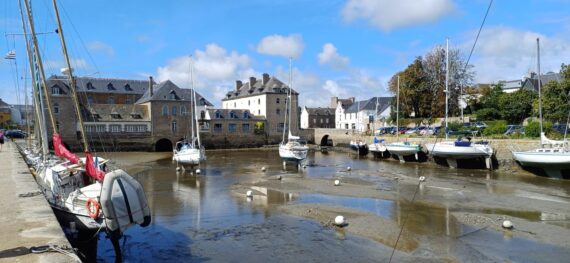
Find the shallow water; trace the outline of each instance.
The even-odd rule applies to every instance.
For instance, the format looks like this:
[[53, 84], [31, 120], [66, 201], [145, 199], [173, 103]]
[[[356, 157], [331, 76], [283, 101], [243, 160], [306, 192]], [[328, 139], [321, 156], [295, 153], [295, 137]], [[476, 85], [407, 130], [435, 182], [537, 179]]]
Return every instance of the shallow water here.
[[[377, 173], [389, 173], [412, 177], [429, 176], [470, 181], [479, 179], [494, 180], [515, 180], [529, 184], [552, 187], [570, 193], [570, 184], [565, 182], [561, 184], [545, 178], [502, 176], [483, 170], [456, 170], [419, 163], [406, 163], [353, 157], [345, 153], [310, 153], [308, 168], [298, 171], [295, 167], [284, 172], [276, 151], [249, 150], [245, 151], [222, 151], [208, 152], [208, 160], [202, 165], [200, 176], [177, 172], [170, 158], [137, 164], [136, 160], [148, 159], [149, 153], [114, 153], [113, 157], [117, 163], [122, 165], [142, 183], [151, 207], [153, 223], [147, 228], [133, 227], [127, 230], [121, 242], [124, 260], [130, 262], [196, 262], [207, 261], [240, 262], [244, 261], [261, 262], [273, 261], [284, 262], [327, 262], [331, 261], [352, 262], [384, 262], [390, 257], [391, 248], [379, 243], [325, 227], [316, 222], [283, 214], [276, 209], [280, 205], [291, 203], [316, 203], [343, 206], [368, 212], [401, 224], [407, 218], [405, 231], [420, 236], [421, 245], [411, 256], [401, 258], [397, 261], [414, 261], [413, 258], [452, 258], [459, 261], [483, 261], [506, 260], [535, 262], [535, 257], [523, 257], [525, 250], [542, 249], [555, 253], [551, 260], [570, 258], [570, 250], [518, 238], [501, 237], [501, 233], [487, 229], [470, 234], [475, 229], [459, 224], [450, 214], [450, 209], [445, 207], [433, 207], [401, 200], [389, 200], [335, 196], [310, 193], [286, 193], [264, 189], [256, 189], [266, 192], [268, 197], [257, 197], [252, 201], [232, 193], [229, 188], [238, 182], [250, 182], [263, 177], [274, 175], [326, 178], [346, 177], [369, 181], [378, 185], [380, 189], [391, 189], [395, 187], [392, 180], [387, 179]], [[102, 233], [97, 244], [97, 261], [110, 262], [114, 260], [114, 252], [110, 242]], [[533, 221], [541, 220], [542, 213], [535, 211], [488, 210], [472, 212], [504, 214]], [[520, 190], [490, 184], [489, 192], [508, 195]], [[555, 221], [564, 224], [567, 217], [545, 214]], [[266, 167], [268, 172], [261, 172], [261, 167]], [[349, 165], [353, 170], [347, 171]]]

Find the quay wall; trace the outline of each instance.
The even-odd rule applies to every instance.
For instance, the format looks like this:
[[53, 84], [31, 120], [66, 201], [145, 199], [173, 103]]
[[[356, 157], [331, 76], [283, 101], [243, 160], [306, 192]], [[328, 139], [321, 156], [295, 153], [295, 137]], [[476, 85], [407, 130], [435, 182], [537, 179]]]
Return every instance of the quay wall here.
[[49, 252], [38, 254], [30, 253], [30, 246], [56, 245], [61, 248], [72, 248], [69, 243], [52, 210], [39, 188], [17, 148], [14, 142], [6, 141], [0, 153], [0, 211], [0, 229], [2, 236], [0, 243], [0, 262], [77, 262], [72, 258], [61, 253]]

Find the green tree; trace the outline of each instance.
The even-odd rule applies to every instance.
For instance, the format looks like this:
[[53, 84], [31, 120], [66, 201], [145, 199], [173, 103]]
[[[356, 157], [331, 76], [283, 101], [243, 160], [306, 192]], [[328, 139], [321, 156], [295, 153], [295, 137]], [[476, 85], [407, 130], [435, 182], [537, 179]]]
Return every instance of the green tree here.
[[564, 64], [562, 64], [560, 72], [563, 78], [560, 83], [553, 81], [545, 84], [542, 88], [542, 98], [543, 118], [549, 121], [566, 123], [568, 114], [570, 110], [569, 99], [570, 101], [570, 67]]
[[526, 118], [531, 116], [532, 112], [532, 106], [537, 97], [537, 93], [531, 90], [525, 89], [521, 89], [515, 92], [502, 94], [498, 98], [498, 103], [497, 105], [500, 111], [501, 118], [508, 121], [510, 123], [514, 123], [518, 124], [523, 122]]

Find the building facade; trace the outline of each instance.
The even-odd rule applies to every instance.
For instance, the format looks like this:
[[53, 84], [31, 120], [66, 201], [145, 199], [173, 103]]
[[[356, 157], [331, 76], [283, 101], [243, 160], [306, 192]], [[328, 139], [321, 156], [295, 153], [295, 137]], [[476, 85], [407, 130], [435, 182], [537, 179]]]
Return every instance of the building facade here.
[[335, 116], [336, 108], [309, 108], [305, 106], [302, 111], [300, 117], [300, 123], [301, 129], [314, 128], [335, 128]]
[[338, 101], [336, 111], [336, 129], [352, 129], [359, 132], [367, 132], [380, 127], [382, 125], [390, 118], [391, 110], [391, 104], [394, 97], [373, 97], [367, 100], [353, 102], [349, 104]]
[[[287, 128], [285, 124], [285, 117], [289, 110], [286, 108], [289, 89], [289, 87], [275, 77], [268, 74], [265, 72], [259, 80], [254, 77], [250, 77], [248, 82], [244, 83], [240, 80], [236, 81], [235, 89], [227, 93], [225, 97], [222, 101], [222, 109], [238, 110], [240, 109], [247, 110], [253, 114], [266, 120], [265, 129], [268, 139], [268, 143], [276, 143], [281, 141], [283, 131]], [[293, 133], [297, 133], [299, 126], [298, 92], [291, 90], [291, 118], [290, 125]]]

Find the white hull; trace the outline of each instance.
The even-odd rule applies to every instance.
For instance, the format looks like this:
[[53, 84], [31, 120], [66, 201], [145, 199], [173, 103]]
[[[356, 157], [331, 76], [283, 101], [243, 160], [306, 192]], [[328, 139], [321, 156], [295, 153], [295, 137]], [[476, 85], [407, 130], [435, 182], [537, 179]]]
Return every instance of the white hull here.
[[307, 158], [308, 148], [307, 146], [299, 145], [280, 144], [279, 149], [279, 154], [282, 159], [286, 161], [295, 161], [299, 162], [304, 160]]
[[370, 144], [368, 145], [369, 151], [374, 152], [383, 152], [387, 150], [387, 149], [386, 145], [379, 143], [373, 143], [375, 144]]
[[433, 144], [426, 144], [426, 148], [429, 153], [434, 156], [444, 158], [462, 159], [485, 158], [490, 158], [493, 154], [493, 149], [489, 145], [472, 143], [470, 146], [455, 146], [454, 142], [441, 142]]
[[415, 144], [409, 144], [402, 142], [395, 142], [397, 143], [393, 143], [386, 145], [386, 148], [391, 154], [399, 156], [406, 156], [413, 155], [417, 154], [420, 150], [420, 146]]
[[174, 153], [173, 160], [183, 165], [197, 165], [200, 163], [201, 159], [201, 153], [199, 149], [191, 148], [189, 149], [185, 149]]
[[559, 149], [556, 153], [551, 149], [536, 149], [531, 151], [517, 152], [512, 152], [513, 158], [517, 161], [523, 166], [535, 167], [542, 168], [554, 167], [559, 168], [570, 168], [570, 152]]

